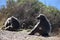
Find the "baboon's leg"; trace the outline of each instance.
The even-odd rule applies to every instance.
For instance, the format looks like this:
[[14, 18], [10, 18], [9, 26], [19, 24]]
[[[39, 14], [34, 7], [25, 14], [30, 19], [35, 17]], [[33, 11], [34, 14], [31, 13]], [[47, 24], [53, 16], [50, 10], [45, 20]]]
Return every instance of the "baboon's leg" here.
[[38, 26], [40, 22], [38, 22], [32, 30], [30, 34], [28, 35], [33, 35], [39, 31], [39, 26]]
[[40, 34], [45, 37], [49, 37], [49, 34], [45, 32], [44, 34], [44, 32]]
[[33, 35], [38, 32], [38, 28], [36, 27], [34, 30], [33, 29], [29, 35]]

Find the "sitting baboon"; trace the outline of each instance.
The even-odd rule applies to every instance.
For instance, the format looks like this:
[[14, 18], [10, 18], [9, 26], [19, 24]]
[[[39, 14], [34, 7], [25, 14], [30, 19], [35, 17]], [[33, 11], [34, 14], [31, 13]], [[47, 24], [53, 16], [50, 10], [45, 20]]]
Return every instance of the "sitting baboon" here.
[[13, 17], [9, 17], [6, 21], [3, 28], [1, 28], [7, 30], [12, 31], [18, 31], [16, 30], [20, 29], [21, 26], [18, 19], [16, 17], [12, 16]]
[[50, 32], [51, 32], [51, 25], [49, 21], [45, 15], [41, 14], [36, 18], [40, 21], [38, 22], [37, 23], [33, 29], [32, 28], [31, 33], [28, 34], [31, 35], [35, 35], [35, 33], [40, 33], [38, 34], [46, 37], [48, 37]]

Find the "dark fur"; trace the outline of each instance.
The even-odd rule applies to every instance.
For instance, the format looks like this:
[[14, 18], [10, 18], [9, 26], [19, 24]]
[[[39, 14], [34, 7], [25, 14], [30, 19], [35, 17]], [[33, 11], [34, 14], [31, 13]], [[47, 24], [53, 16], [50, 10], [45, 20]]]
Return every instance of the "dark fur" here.
[[[13, 31], [17, 31], [17, 30], [21, 28], [19, 27], [21, 27], [19, 22], [18, 19], [17, 19], [14, 17], [10, 17], [11, 19], [10, 20], [6, 19], [8, 20], [7, 23], [4, 28], [6, 28], [7, 27], [9, 28], [5, 29], [6, 30]], [[11, 25], [12, 25], [12, 26], [11, 27]], [[9, 26], [9, 27], [8, 27], [8, 26]]]
[[[39, 33], [41, 35], [46, 37], [50, 35], [49, 34], [51, 30], [51, 26], [49, 22], [45, 16], [43, 15], [41, 15], [36, 18], [38, 19], [40, 23], [37, 25], [36, 23], [37, 26], [34, 28], [33, 29], [29, 35], [34, 35], [35, 33]], [[43, 29], [40, 29], [41, 28]]]

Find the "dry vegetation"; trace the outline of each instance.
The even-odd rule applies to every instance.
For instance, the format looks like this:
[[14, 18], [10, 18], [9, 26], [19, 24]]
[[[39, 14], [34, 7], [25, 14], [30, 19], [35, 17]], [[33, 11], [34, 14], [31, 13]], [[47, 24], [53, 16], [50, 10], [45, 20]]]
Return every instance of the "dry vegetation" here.
[[[57, 8], [51, 7], [51, 6], [46, 6], [46, 5], [44, 5], [43, 3], [40, 2], [38, 2], [38, 0], [18, 0], [16, 3], [14, 0], [11, 0], [11, 1], [7, 0], [7, 8], [5, 8], [3, 5], [2, 8], [0, 9], [0, 27], [3, 27], [3, 25], [7, 18], [11, 16], [14, 16], [17, 17], [21, 21], [22, 24], [23, 20], [26, 20], [26, 23], [27, 21], [32, 21], [33, 23], [32, 25], [34, 27], [35, 24], [36, 24], [36, 16], [38, 16], [39, 14], [45, 14], [50, 21], [52, 25], [52, 34], [51, 34], [52, 36], [60, 36], [60, 10], [55, 9]], [[8, 32], [5, 32], [3, 31], [3, 32], [0, 32], [0, 35], [1, 37], [0, 37], [0, 40], [9, 40], [10, 39], [10, 40], [15, 40], [15, 38], [16, 38], [16, 40], [22, 39], [21, 40], [59, 40], [59, 37], [48, 37], [48, 38], [45, 38], [45, 37], [30, 36], [29, 35], [28, 36], [27, 35], [25, 36], [23, 35], [23, 38], [22, 35], [20, 33], [18, 34], [18, 33], [13, 33], [11, 32], [12, 33], [11, 35], [9, 34], [10, 32], [8, 33]], [[6, 33], [6, 35], [4, 33]], [[3, 34], [2, 36], [1, 34]], [[2, 37], [3, 39], [1, 39]], [[23, 31], [23, 32], [25, 32]], [[14, 35], [12, 36], [12, 35]], [[4, 37], [4, 36], [6, 36]], [[7, 37], [9, 37], [7, 38]], [[17, 34], [17, 35], [16, 35]], [[7, 35], [7, 36], [6, 35]], [[18, 36], [18, 37], [17, 36]], [[17, 37], [17, 38], [16, 37]], [[22, 37], [22, 38], [21, 37]]]

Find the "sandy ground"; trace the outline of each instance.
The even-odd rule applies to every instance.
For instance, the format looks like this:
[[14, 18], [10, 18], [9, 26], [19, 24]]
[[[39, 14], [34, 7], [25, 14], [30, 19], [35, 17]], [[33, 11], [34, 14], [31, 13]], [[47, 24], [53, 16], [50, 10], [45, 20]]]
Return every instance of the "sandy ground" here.
[[55, 37], [57, 36], [51, 37], [45, 37], [39, 36], [29, 35], [25, 33], [21, 32], [17, 32], [5, 31], [0, 31], [0, 40], [60, 40], [60, 37]]

